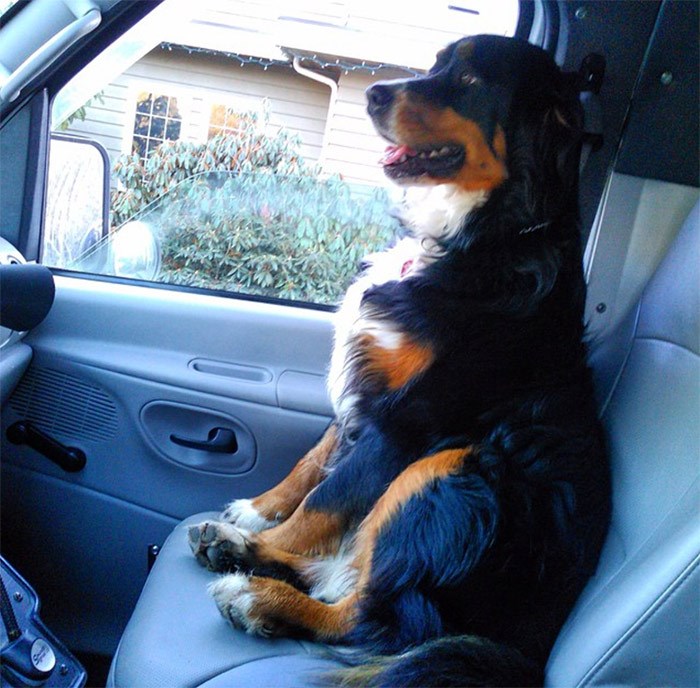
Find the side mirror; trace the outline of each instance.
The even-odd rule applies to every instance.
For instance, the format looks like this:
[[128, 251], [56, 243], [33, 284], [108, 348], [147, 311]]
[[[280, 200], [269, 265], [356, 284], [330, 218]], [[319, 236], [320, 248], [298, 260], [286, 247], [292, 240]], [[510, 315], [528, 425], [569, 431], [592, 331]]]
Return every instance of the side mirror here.
[[160, 245], [153, 228], [148, 222], [133, 220], [125, 224], [114, 233], [110, 247], [110, 254], [114, 275], [120, 277], [126, 277], [134, 279], [154, 280], [160, 271], [161, 259], [161, 252]]
[[110, 164], [107, 150], [98, 142], [84, 137], [52, 132], [49, 162], [48, 183], [44, 230], [42, 261], [47, 266], [97, 274], [148, 280], [155, 279], [160, 269], [160, 245], [153, 228], [146, 221], [132, 220], [110, 232], [109, 219], [110, 191]]
[[44, 229], [42, 263], [55, 267], [69, 267], [75, 260], [101, 241], [109, 233], [109, 158], [106, 150], [101, 144], [90, 139], [59, 133], [51, 133], [46, 209], [44, 217]]

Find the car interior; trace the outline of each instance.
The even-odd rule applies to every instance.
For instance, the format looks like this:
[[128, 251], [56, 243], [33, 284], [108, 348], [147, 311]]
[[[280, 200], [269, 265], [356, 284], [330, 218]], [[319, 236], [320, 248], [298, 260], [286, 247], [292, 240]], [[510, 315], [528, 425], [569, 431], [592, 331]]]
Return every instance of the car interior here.
[[[210, 517], [234, 498], [252, 497], [278, 483], [323, 433], [333, 416], [325, 382], [333, 341], [333, 306], [161, 283], [48, 265], [43, 243], [54, 100], [70, 80], [161, 5], [157, 0], [19, 0], [5, 8], [0, 20], [0, 395], [2, 610], [2, 686], [311, 686], [339, 664], [322, 646], [296, 639], [261, 639], [233, 629], [223, 621], [206, 590], [215, 575], [196, 564], [187, 542], [187, 526]], [[612, 465], [613, 517], [599, 565], [558, 637], [545, 671], [547, 686], [698, 686], [700, 682], [700, 275], [698, 3], [680, 0], [602, 1], [520, 0], [515, 34], [549, 50], [563, 68], [583, 74], [591, 85], [581, 96], [586, 118], [580, 182], [581, 216], [588, 290], [586, 322], [590, 360]]]

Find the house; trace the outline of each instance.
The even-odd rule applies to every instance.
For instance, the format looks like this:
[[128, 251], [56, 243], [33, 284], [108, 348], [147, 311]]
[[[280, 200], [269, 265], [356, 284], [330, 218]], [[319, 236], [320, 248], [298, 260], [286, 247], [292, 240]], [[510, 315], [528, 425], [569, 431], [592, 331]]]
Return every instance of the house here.
[[[144, 155], [164, 138], [204, 141], [218, 131], [236, 126], [236, 118], [246, 111], [260, 113], [270, 135], [283, 128], [298, 135], [303, 158], [326, 174], [340, 174], [347, 182], [382, 186], [386, 182], [377, 161], [385, 145], [366, 119], [364, 91], [374, 80], [410, 76], [429, 68], [439, 47], [465, 34], [486, 33], [514, 34], [518, 11], [517, 0], [459, 0], [429, 4], [360, 0], [301, 0], [294, 2], [267, 0], [167, 0], [139, 27], [140, 35], [127, 34], [121, 44], [108, 51], [103, 66], [92, 64], [93, 74], [83, 75], [82, 87], [69, 86], [54, 108], [54, 124], [58, 124], [85, 102], [86, 95], [99, 94], [86, 105], [84, 120], [71, 119], [68, 131], [93, 137], [105, 146], [113, 163], [120, 154], [137, 150]], [[190, 21], [172, 21], [188, 12]], [[128, 67], [123, 62], [129, 52]]]

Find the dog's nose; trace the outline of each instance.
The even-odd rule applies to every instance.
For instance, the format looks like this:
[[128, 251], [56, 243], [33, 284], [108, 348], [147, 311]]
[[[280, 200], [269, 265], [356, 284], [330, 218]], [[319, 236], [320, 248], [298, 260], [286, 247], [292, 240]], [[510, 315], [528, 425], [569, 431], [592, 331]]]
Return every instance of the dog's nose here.
[[371, 114], [378, 112], [387, 108], [392, 102], [394, 98], [393, 91], [390, 86], [380, 83], [376, 83], [367, 89], [366, 94], [368, 102], [368, 109]]

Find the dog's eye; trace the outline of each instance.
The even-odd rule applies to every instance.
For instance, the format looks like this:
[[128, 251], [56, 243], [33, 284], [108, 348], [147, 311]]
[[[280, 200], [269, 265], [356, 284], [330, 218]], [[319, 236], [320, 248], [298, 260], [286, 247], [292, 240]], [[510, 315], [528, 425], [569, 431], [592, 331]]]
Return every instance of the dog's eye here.
[[460, 77], [460, 83], [463, 85], [473, 85], [478, 83], [479, 79], [470, 72], [464, 72]]

